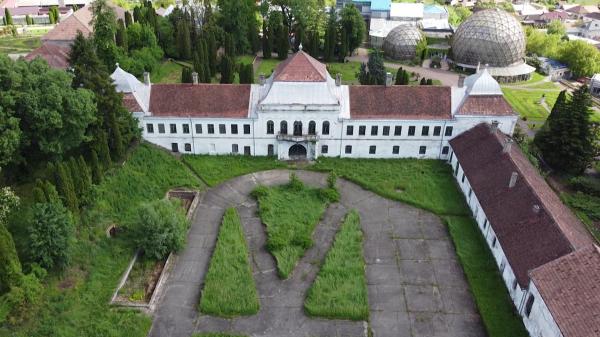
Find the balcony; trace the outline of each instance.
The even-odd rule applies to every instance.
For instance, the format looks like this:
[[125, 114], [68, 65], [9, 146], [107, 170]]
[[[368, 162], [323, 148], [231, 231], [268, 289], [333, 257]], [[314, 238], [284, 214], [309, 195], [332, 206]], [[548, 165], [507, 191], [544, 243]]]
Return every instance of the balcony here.
[[278, 133], [276, 137], [279, 141], [299, 142], [315, 142], [319, 140], [319, 135], [315, 134], [300, 134], [302, 135], [286, 134]]

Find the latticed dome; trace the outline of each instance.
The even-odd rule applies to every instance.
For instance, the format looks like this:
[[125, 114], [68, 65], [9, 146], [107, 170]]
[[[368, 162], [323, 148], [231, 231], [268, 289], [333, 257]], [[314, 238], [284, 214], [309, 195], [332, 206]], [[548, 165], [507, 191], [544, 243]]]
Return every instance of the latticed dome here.
[[470, 17], [463, 23], [459, 27], [454, 35], [452, 45], [452, 53], [455, 62], [475, 66], [479, 63], [482, 65], [488, 64], [492, 67], [506, 67], [518, 63], [522, 63], [525, 55], [525, 36], [521, 25], [516, 18], [504, 11], [496, 9], [490, 9], [477, 12]]
[[384, 40], [383, 47], [386, 57], [399, 60], [405, 60], [412, 59], [416, 57], [418, 43], [425, 38], [418, 28], [408, 25], [401, 25], [392, 29]]

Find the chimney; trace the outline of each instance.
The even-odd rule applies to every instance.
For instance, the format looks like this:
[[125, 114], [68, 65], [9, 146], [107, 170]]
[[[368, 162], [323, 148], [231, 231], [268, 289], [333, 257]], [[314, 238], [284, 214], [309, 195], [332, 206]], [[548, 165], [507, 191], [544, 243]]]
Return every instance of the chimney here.
[[490, 131], [493, 135], [494, 134], [496, 133], [498, 129], [499, 123], [499, 122], [495, 120], [493, 121], [492, 122], [490, 127]]
[[513, 188], [516, 184], [518, 176], [518, 173], [516, 172], [512, 172], [509, 183], [509, 188]]
[[266, 81], [265, 80], [265, 76], [264, 74], [260, 74], [259, 77], [259, 84], [262, 86], [264, 86]]
[[193, 85], [197, 85], [198, 83], [198, 74], [197, 72], [193, 72], [192, 75], [192, 79]]
[[389, 72], [386, 73], [386, 77], [385, 86], [387, 87], [391, 87], [393, 83], [393, 77], [391, 73]]
[[148, 72], [144, 72], [143, 75], [145, 85], [149, 85], [148, 86], [151, 84], [150, 79], [150, 73]]
[[335, 83], [336, 86], [341, 86], [341, 80], [342, 82], [341, 74], [337, 73], [339, 74], [336, 74]]
[[465, 76], [461, 74], [460, 76], [459, 74], [458, 83], [458, 87], [460, 88], [464, 87]]
[[539, 213], [541, 209], [542, 208], [538, 205], [536, 204], [534, 205], [533, 206], [533, 211], [535, 214], [539, 214]]
[[510, 153], [513, 141], [512, 139], [508, 138], [508, 140], [507, 138], [503, 147], [503, 153]]

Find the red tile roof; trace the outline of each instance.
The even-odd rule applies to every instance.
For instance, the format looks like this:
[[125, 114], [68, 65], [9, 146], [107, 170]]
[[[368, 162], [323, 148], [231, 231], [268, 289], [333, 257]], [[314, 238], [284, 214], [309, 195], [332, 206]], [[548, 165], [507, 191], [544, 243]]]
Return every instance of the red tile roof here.
[[251, 85], [200, 84], [196, 85], [188, 84], [154, 84], [151, 88], [151, 92], [150, 105], [149, 109], [153, 116], [178, 117], [201, 117], [224, 118], [248, 118]]
[[134, 95], [130, 93], [126, 93], [123, 97], [123, 105], [127, 108], [129, 112], [142, 112], [143, 110], [140, 106], [137, 100], [134, 96]]
[[44, 43], [44, 44], [31, 52], [24, 58], [29, 61], [30, 61], [38, 57], [40, 57], [47, 61], [50, 67], [61, 69], [67, 69], [69, 65], [69, 56], [70, 48], [61, 45], [57, 45], [52, 43]]
[[405, 119], [414, 120], [437, 119], [451, 119], [451, 91], [450, 87], [440, 86], [393, 86], [389, 87], [381, 86], [350, 86], [350, 110], [351, 118], [356, 119]]
[[503, 96], [491, 96], [484, 95], [480, 96], [467, 96], [462, 105], [457, 112], [457, 115], [474, 115], [497, 116], [512, 116], [516, 114], [510, 105]]
[[92, 14], [90, 8], [89, 10], [90, 5], [88, 5], [72, 14], [72, 15], [62, 21], [40, 39], [43, 41], [72, 41], [76, 38], [78, 31], [81, 31], [86, 38], [93, 33], [93, 27], [91, 26]]
[[[499, 132], [491, 133], [488, 125], [481, 124], [449, 141], [479, 202], [493, 229], [521, 287], [528, 285], [528, 272], [533, 269], [567, 254], [578, 248], [591, 244], [592, 239], [583, 225], [568, 208], [564, 205], [515, 144], [508, 153], [503, 153], [503, 145], [508, 138]], [[513, 171], [518, 173], [516, 185], [509, 189], [509, 182]], [[535, 206], [539, 207], [536, 213]]]
[[282, 82], [323, 82], [327, 80], [327, 71], [326, 66], [302, 51], [299, 51], [277, 66], [274, 80]]
[[546, 264], [532, 271], [530, 275], [552, 316], [559, 327], [564, 337], [587, 337], [600, 336], [600, 247], [591, 245]]

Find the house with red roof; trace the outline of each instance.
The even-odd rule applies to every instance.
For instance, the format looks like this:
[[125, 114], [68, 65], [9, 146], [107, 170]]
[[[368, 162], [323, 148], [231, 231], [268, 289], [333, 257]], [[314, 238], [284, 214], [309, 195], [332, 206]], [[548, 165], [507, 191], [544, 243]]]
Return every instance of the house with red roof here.
[[341, 75], [331, 76], [324, 65], [301, 50], [280, 64], [269, 78], [262, 76], [258, 84], [246, 85], [190, 84], [152, 84], [148, 75], [143, 83], [118, 67], [112, 75], [118, 91], [124, 93], [126, 106], [138, 117], [145, 140], [176, 152], [203, 154], [241, 154], [262, 156], [273, 155], [281, 159], [300, 158], [313, 159], [323, 156], [337, 156], [355, 158], [400, 158], [404, 157], [446, 159], [450, 156], [448, 140], [480, 123], [498, 121], [502, 131], [511, 135], [518, 117], [503, 96], [499, 85], [486, 70], [468, 77], [463, 87], [431, 86], [392, 86], [392, 75], [388, 74], [386, 86], [349, 86], [341, 84]]
[[497, 122], [490, 124], [482, 123], [450, 140], [451, 151], [449, 160], [456, 180], [491, 251], [513, 302], [531, 336], [566, 337], [600, 336], [600, 255], [593, 239], [583, 224], [562, 202], [510, 137], [500, 131]]

